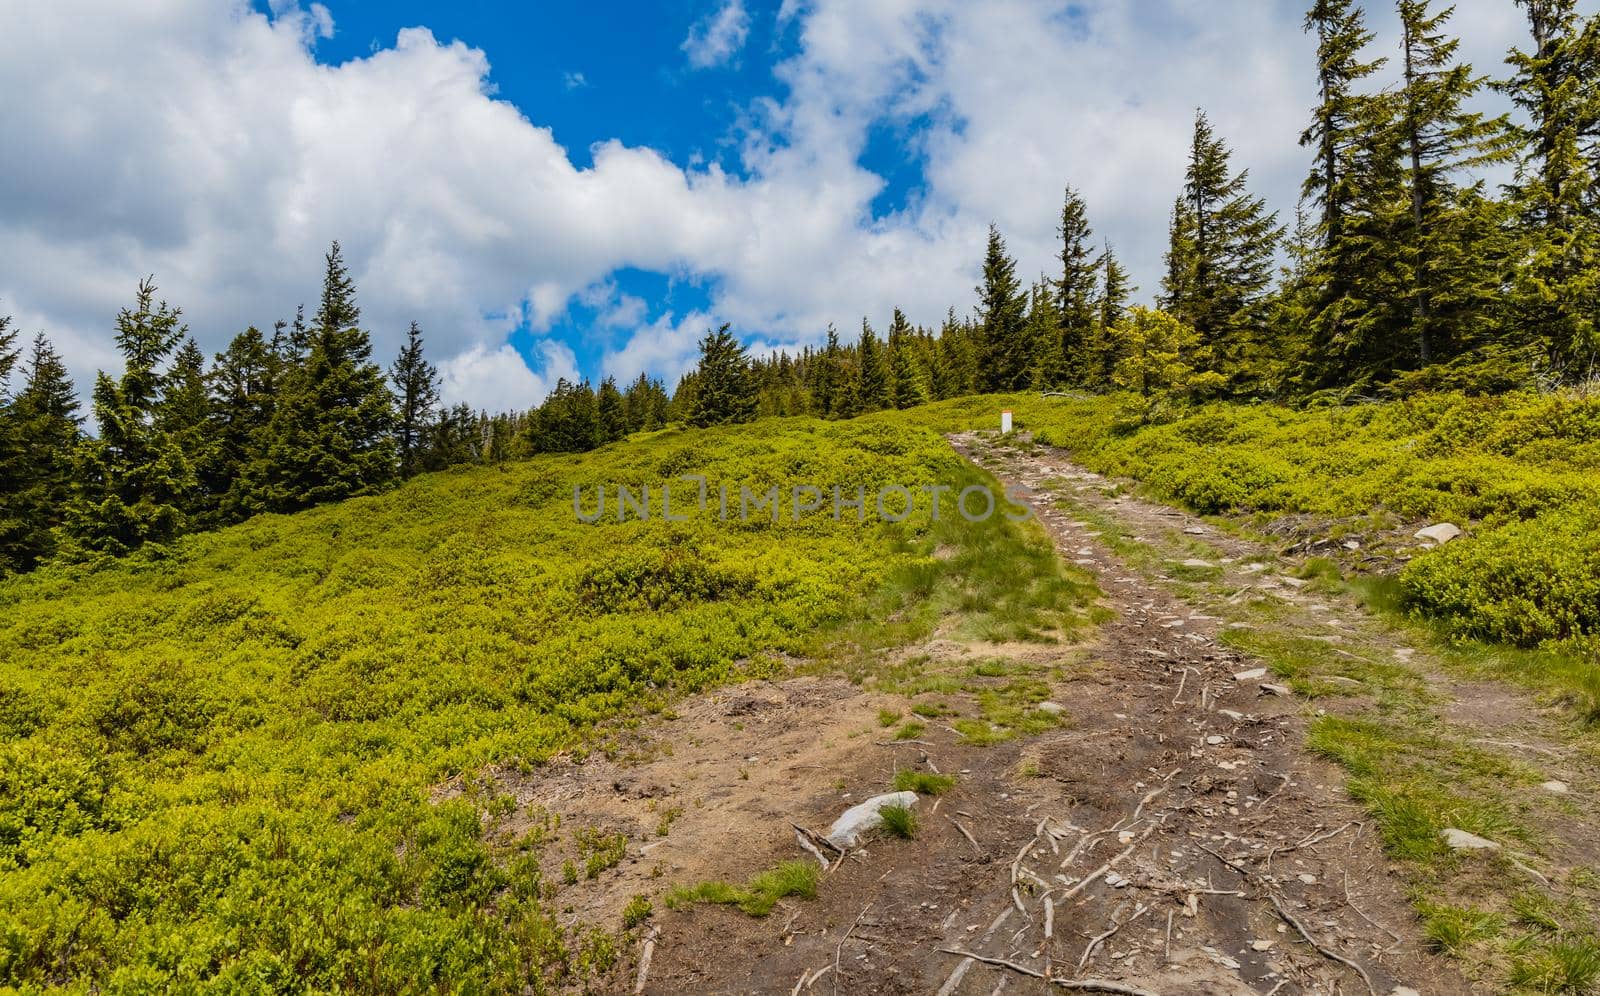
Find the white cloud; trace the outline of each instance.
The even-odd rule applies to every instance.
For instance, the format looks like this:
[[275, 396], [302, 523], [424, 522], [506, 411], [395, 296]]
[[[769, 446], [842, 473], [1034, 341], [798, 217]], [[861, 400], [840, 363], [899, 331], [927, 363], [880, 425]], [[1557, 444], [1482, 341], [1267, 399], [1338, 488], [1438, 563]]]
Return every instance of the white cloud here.
[[536, 406], [555, 386], [559, 378], [575, 381], [581, 379], [572, 349], [563, 344], [542, 339], [537, 345], [545, 363], [539, 373], [530, 370], [515, 349], [507, 343], [496, 347], [476, 345], [444, 362], [439, 369], [443, 383], [442, 400], [447, 404], [466, 403], [475, 409], [493, 412], [526, 409]]
[[727, 0], [721, 8], [692, 26], [681, 47], [693, 68], [704, 69], [726, 64], [732, 60], [743, 46], [749, 32], [749, 17], [743, 6], [742, 0]]
[[629, 340], [625, 349], [609, 353], [603, 361], [603, 375], [614, 377], [619, 384], [625, 385], [644, 373], [661, 378], [670, 392], [681, 376], [695, 365], [698, 355], [698, 343], [715, 321], [711, 315], [696, 311], [676, 320], [667, 316], [637, 330]]
[[[0, 4], [0, 35], [12, 43], [0, 65], [0, 91], [31, 97], [0, 102], [0, 149], [25, 150], [0, 177], [0, 304], [26, 331], [43, 326], [65, 353], [82, 390], [95, 367], [112, 365], [111, 322], [141, 276], [152, 272], [208, 351], [251, 322], [266, 328], [302, 300], [314, 306], [327, 242], [342, 239], [378, 356], [387, 363], [412, 318], [420, 322], [456, 400], [520, 407], [577, 364], [553, 345], [535, 374], [503, 343], [523, 320], [541, 337], [580, 295], [596, 311], [603, 370], [625, 381], [644, 369], [672, 380], [691, 362], [699, 335], [724, 321], [765, 342], [817, 342], [829, 320], [852, 331], [865, 313], [882, 329], [893, 306], [930, 325], [951, 305], [968, 309], [987, 223], [999, 222], [1026, 276], [1051, 267], [1062, 186], [1069, 181], [1086, 195], [1097, 235], [1111, 238], [1148, 296], [1156, 291], [1168, 211], [1180, 183], [1193, 108], [1203, 104], [1262, 194], [1288, 218], [1308, 161], [1296, 142], [1313, 98], [1312, 43], [1300, 29], [1303, 4], [1096, 0], [784, 0], [782, 30], [793, 33], [798, 52], [775, 69], [783, 97], [752, 103], [739, 138], [742, 177], [613, 141], [598, 144], [582, 169], [545, 129], [490, 92], [486, 53], [412, 28], [366, 58], [319, 66], [310, 47], [335, 29], [327, 8], [279, 2], [272, 20], [240, 0], [166, 0], [159, 4], [61, 0], [50, 4]], [[871, 206], [885, 182], [859, 163], [874, 125], [895, 128], [922, 163], [925, 188], [899, 212], [873, 220]], [[1453, 25], [1480, 72], [1499, 72], [1503, 49], [1522, 40], [1520, 12], [1502, 0], [1461, 0]], [[694, 280], [712, 288], [709, 308], [647, 322], [646, 304], [614, 288], [610, 276], [624, 266]], [[736, 0], [701, 22], [684, 45], [692, 63], [735, 58], [749, 33], [749, 16]], [[1379, 51], [1394, 51], [1393, 11], [1373, 5]]]
[[563, 72], [563, 88], [569, 91], [586, 87], [590, 84], [582, 72], [572, 71]]

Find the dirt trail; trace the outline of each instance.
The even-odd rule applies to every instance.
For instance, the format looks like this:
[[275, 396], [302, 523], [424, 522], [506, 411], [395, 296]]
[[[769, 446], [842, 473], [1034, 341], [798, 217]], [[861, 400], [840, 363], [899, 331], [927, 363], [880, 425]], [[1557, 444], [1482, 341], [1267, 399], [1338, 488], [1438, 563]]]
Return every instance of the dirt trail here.
[[[1262, 549], [1170, 508], [1126, 498], [1055, 451], [995, 445], [991, 437], [954, 437], [955, 448], [1008, 483], [1020, 485], [1066, 559], [1093, 573], [1115, 618], [1100, 627], [1092, 644], [1002, 648], [936, 641], [901, 655], [955, 675], [996, 656], [1045, 681], [1068, 722], [1037, 737], [981, 747], [934, 718], [914, 741], [895, 743], [877, 726], [877, 709], [908, 709], [911, 700], [812, 677], [745, 687], [688, 702], [664, 729], [638, 732], [622, 761], [593, 758], [519, 781], [515, 791], [527, 808], [620, 830], [635, 839], [620, 870], [577, 893], [569, 912], [580, 918], [612, 914], [636, 892], [656, 898], [648, 993], [933, 993], [942, 996], [1045, 991], [1041, 973], [1079, 990], [1162, 994], [1473, 992], [1454, 962], [1429, 952], [1401, 880], [1384, 858], [1374, 826], [1349, 799], [1342, 770], [1304, 751], [1308, 707], [1252, 659], [1218, 642], [1226, 620], [1193, 607], [1119, 558], [1102, 526], [1061, 510], [1064, 495], [1131, 530], [1191, 539], [1208, 554], [1174, 567], [1204, 573], [1238, 598], [1268, 590], [1282, 597], [1341, 654], [1342, 634], [1374, 625], [1353, 606], [1302, 591], [1302, 581], [1261, 567]], [[721, 906], [662, 910], [663, 884], [745, 877], [800, 856], [790, 823], [824, 829], [845, 806], [887, 788], [903, 766], [960, 775], [953, 792], [918, 804], [921, 829], [915, 841], [874, 841], [825, 876], [816, 900], [789, 899], [761, 920]], [[1541, 731], [1541, 718], [1517, 693], [1486, 683], [1444, 708], [1518, 726], [1506, 736], [1524, 748], [1561, 756], [1566, 777], [1585, 783], [1586, 765]], [[968, 685], [937, 698], [954, 716], [969, 710], [984, 688]], [[610, 979], [615, 991], [633, 992], [637, 962], [629, 960]], [[670, 808], [675, 822], [657, 841], [649, 831]], [[1331, 707], [1360, 708], [1356, 695]]]

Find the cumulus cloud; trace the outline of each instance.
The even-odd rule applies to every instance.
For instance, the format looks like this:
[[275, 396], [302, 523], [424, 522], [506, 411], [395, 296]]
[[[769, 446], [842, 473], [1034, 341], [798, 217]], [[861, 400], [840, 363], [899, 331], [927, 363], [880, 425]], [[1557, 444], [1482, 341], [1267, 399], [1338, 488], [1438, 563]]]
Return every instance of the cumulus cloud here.
[[681, 47], [685, 53], [691, 66], [697, 69], [705, 69], [725, 64], [732, 60], [743, 46], [749, 31], [749, 17], [741, 0], [728, 0], [722, 7], [692, 26]]
[[513, 346], [506, 344], [495, 347], [479, 344], [445, 361], [439, 368], [445, 398], [450, 401], [469, 404], [479, 410], [498, 411], [518, 410], [531, 407], [550, 392], [561, 378], [576, 382], [580, 377], [574, 354], [569, 346], [543, 339], [537, 345], [544, 362], [540, 372], [531, 371]]
[[[1202, 104], [1261, 194], [1288, 216], [1308, 160], [1295, 141], [1314, 97], [1311, 40], [1301, 31], [1301, 4], [1094, 0], [784, 0], [781, 30], [794, 33], [795, 53], [773, 69], [782, 97], [753, 101], [739, 130], [739, 175], [614, 141], [599, 143], [582, 169], [546, 129], [491, 93], [486, 52], [413, 27], [367, 57], [332, 66], [317, 64], [312, 45], [333, 30], [337, 10], [278, 1], [270, 18], [242, 0], [166, 0], [159, 4], [63, 0], [51, 4], [0, 4], [0, 36], [13, 41], [0, 65], [0, 91], [31, 97], [0, 102], [0, 147], [20, 151], [0, 179], [0, 307], [60, 342], [82, 389], [95, 368], [115, 366], [110, 324], [141, 276], [152, 272], [208, 351], [251, 322], [264, 327], [316, 296], [327, 242], [342, 239], [379, 357], [391, 355], [414, 318], [447, 376], [447, 398], [488, 407], [527, 407], [560, 376], [578, 374], [571, 349], [547, 342], [537, 373], [504, 344], [517, 327], [543, 338], [576, 301], [594, 311], [603, 374], [676, 376], [692, 362], [697, 337], [725, 320], [764, 343], [817, 342], [829, 320], [849, 330], [867, 313], [881, 328], [894, 305], [925, 324], [970, 306], [986, 225], [999, 222], [1026, 277], [1050, 268], [1063, 184], [1084, 192], [1097, 234], [1113, 241], [1148, 296], [1156, 291], [1168, 211], [1182, 179], [1187, 129]], [[1453, 28], [1464, 35], [1463, 54], [1488, 73], [1522, 36], [1518, 10], [1500, 0], [1460, 0]], [[874, 130], [888, 128], [921, 166], [922, 187], [899, 211], [875, 218], [872, 205], [885, 183], [860, 161]], [[657, 314], [610, 283], [619, 268], [687, 276], [711, 288], [709, 306], [692, 314]], [[736, 58], [749, 32], [749, 14], [734, 0], [697, 25], [683, 48], [693, 65]], [[1379, 51], [1395, 50], [1393, 12], [1373, 6]]]

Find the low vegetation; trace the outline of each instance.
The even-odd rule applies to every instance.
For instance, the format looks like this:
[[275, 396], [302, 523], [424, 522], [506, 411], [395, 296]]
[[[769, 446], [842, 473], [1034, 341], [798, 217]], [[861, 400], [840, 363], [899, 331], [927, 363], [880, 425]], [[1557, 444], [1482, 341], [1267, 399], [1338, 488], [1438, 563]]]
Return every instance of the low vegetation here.
[[[1003, 399], [1038, 442], [1066, 447], [1085, 466], [1104, 474], [1135, 479], [1153, 495], [1205, 514], [1254, 513], [1260, 526], [1283, 514], [1310, 517], [1335, 536], [1379, 531], [1449, 520], [1467, 529], [1467, 537], [1417, 555], [1398, 576], [1406, 604], [1447, 622], [1454, 633], [1527, 647], [1553, 648], [1600, 661], [1600, 419], [1600, 399], [1553, 394], [1481, 397], [1441, 394], [1388, 403], [1312, 409], [1217, 403], [1181, 410], [1157, 425], [1130, 419], [1118, 397], [1052, 398], [1019, 396]], [[977, 414], [967, 402], [932, 407], [970, 419]]]
[[[450, 984], [475, 990], [539, 989], [601, 971], [615, 959], [614, 924], [563, 928], [555, 919], [561, 888], [608, 874], [630, 843], [596, 827], [510, 833], [515, 805], [473, 777], [491, 765], [533, 766], [561, 751], [580, 750], [606, 721], [666, 707], [672, 697], [718, 683], [780, 673], [786, 656], [850, 667], [877, 648], [920, 637], [953, 615], [974, 631], [1056, 638], [1082, 627], [1092, 586], [1058, 566], [1038, 529], [996, 518], [976, 525], [952, 514], [932, 522], [924, 495], [904, 523], [879, 522], [869, 497], [880, 485], [983, 482], [936, 434], [897, 415], [851, 421], [769, 420], [736, 429], [660, 432], [597, 452], [423, 476], [392, 493], [246, 523], [93, 565], [55, 565], [0, 584], [0, 860], [0, 985], [38, 990], [62, 983], [105, 991], [267, 987], [396, 991]], [[797, 484], [868, 488], [867, 522], [852, 512], [717, 520], [718, 482], [760, 490]], [[816, 887], [803, 863], [722, 894], [752, 913]], [[655, 488], [656, 517], [617, 522], [614, 485]], [[588, 511], [599, 483], [609, 488], [609, 513], [594, 525], [576, 521], [572, 488], [584, 485]], [[708, 510], [699, 514], [683, 474], [710, 475]], [[662, 521], [658, 488], [674, 481], [673, 510], [690, 521]], [[539, 863], [546, 850], [571, 860], [565, 869]]]
[[681, 887], [672, 891], [667, 900], [669, 907], [677, 907], [689, 903], [706, 903], [736, 906], [748, 915], [760, 917], [768, 915], [780, 899], [793, 896], [808, 899], [816, 898], [820, 869], [812, 860], [785, 861], [774, 868], [758, 875], [742, 886], [719, 881], [704, 882], [692, 887]]
[[893, 785], [894, 792], [910, 791], [922, 795], [941, 795], [953, 788], [956, 783], [954, 776], [917, 771], [909, 769], [902, 769], [896, 773]]
[[903, 839], [911, 839], [915, 837], [918, 829], [918, 818], [910, 806], [890, 805], [879, 810], [882, 831], [888, 836]]

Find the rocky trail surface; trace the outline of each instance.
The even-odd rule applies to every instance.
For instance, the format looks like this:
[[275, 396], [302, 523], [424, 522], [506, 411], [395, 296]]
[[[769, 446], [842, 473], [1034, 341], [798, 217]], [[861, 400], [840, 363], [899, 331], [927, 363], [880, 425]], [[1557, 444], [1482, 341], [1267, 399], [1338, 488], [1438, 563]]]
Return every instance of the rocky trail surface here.
[[[1556, 838], [1490, 853], [1461, 872], [1464, 882], [1512, 879], [1572, 897], [1595, 854], [1594, 814], [1595, 762], [1521, 693], [1494, 682], [1453, 682], [1353, 601], [1318, 591], [1283, 569], [1273, 551], [1174, 509], [1136, 499], [1055, 451], [972, 434], [952, 437], [957, 450], [1008, 484], [1019, 486], [1065, 560], [1093, 573], [1112, 616], [1083, 644], [981, 646], [946, 639], [907, 649], [901, 657], [934, 675], [984, 675], [983, 660], [1042, 681], [1061, 724], [1032, 736], [979, 745], [937, 717], [963, 715], [999, 693], [981, 682], [947, 683], [916, 738], [895, 740], [875, 728], [874, 713], [910, 707], [911, 699], [833, 679], [804, 678], [745, 686], [689, 702], [666, 728], [639, 734], [638, 757], [622, 764], [594, 759], [522, 784], [522, 802], [645, 837], [669, 803], [677, 820], [578, 911], [614, 908], [658, 879], [739, 878], [805, 854], [794, 826], [823, 829], [846, 807], [887, 789], [901, 768], [958, 776], [948, 794], [920, 799], [915, 840], [879, 840], [830, 861], [815, 900], [785, 899], [764, 919], [709, 905], [659, 911], [646, 934], [650, 958], [618, 967], [616, 991], [659, 993], [856, 993], [981, 994], [1058, 991], [1175, 994], [1388, 994], [1496, 991], [1470, 979], [1428, 939], [1407, 891], [1425, 887], [1386, 858], [1377, 822], [1351, 800], [1347, 771], [1306, 748], [1309, 726], [1325, 715], [1361, 717], [1391, 700], [1415, 700], [1458, 741], [1516, 775], [1512, 804], [1529, 826], [1563, 828]], [[1229, 637], [1265, 624], [1313, 644], [1331, 665], [1286, 677]], [[1307, 700], [1307, 687], [1333, 696]], [[1417, 691], [1435, 681], [1445, 693]]]

